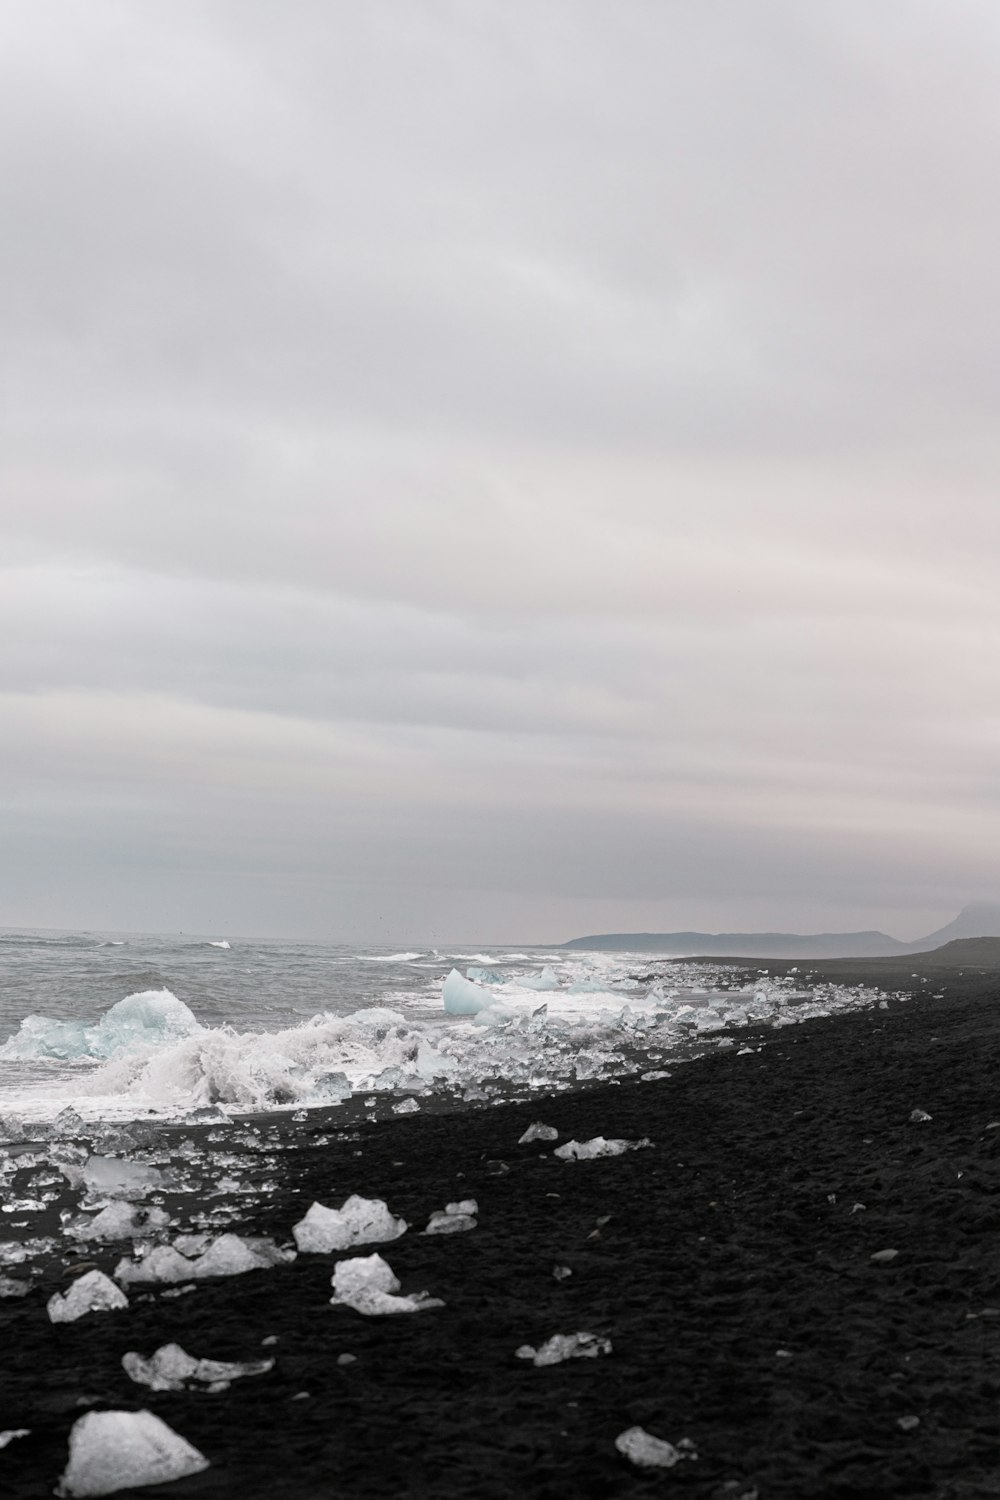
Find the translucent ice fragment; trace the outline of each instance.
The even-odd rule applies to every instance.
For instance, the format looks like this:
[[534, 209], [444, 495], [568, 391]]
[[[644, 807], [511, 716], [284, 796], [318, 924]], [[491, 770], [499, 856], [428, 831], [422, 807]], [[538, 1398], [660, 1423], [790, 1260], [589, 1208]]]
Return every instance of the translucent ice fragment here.
[[477, 981], [487, 984], [504, 984], [506, 976], [501, 970], [479, 966], [469, 966], [466, 970], [466, 976], [471, 981]]
[[226, 1386], [234, 1379], [262, 1374], [273, 1368], [274, 1360], [270, 1359], [239, 1363], [193, 1358], [177, 1344], [169, 1344], [161, 1347], [147, 1359], [135, 1352], [125, 1353], [121, 1362], [125, 1371], [134, 1382], [145, 1385], [156, 1391], [191, 1389]]
[[56, 1494], [63, 1497], [87, 1497], [108, 1495], [124, 1489], [168, 1482], [199, 1473], [208, 1467], [208, 1459], [149, 1411], [135, 1412], [115, 1411], [91, 1412], [80, 1418], [71, 1429], [69, 1444], [69, 1461]]
[[417, 1100], [411, 1096], [392, 1106], [393, 1112], [400, 1115], [419, 1112], [420, 1106]]
[[530, 1125], [519, 1139], [518, 1144], [527, 1144], [537, 1140], [549, 1142], [558, 1139], [559, 1133], [557, 1129], [539, 1122]]
[[82, 1182], [88, 1191], [97, 1195], [120, 1198], [140, 1197], [153, 1190], [167, 1185], [166, 1174], [157, 1168], [124, 1159], [94, 1155], [88, 1158], [82, 1174]]
[[473, 1198], [447, 1204], [444, 1210], [432, 1212], [424, 1234], [450, 1234], [468, 1231], [477, 1228], [478, 1203]]
[[79, 1241], [111, 1241], [144, 1236], [167, 1227], [170, 1221], [169, 1215], [165, 1210], [154, 1207], [148, 1209], [138, 1208], [124, 1201], [113, 1201], [94, 1216], [81, 1215], [67, 1224], [64, 1231], [69, 1237]]
[[3, 1449], [16, 1439], [29, 1435], [31, 1429], [9, 1429], [4, 1431], [0, 1432], [0, 1449]]
[[634, 1465], [647, 1468], [669, 1468], [685, 1458], [691, 1459], [698, 1458], [693, 1446], [685, 1439], [676, 1447], [670, 1443], [654, 1437], [639, 1426], [633, 1426], [619, 1434], [615, 1440], [615, 1448]]
[[245, 1239], [234, 1233], [226, 1233], [211, 1241], [207, 1247], [191, 1259], [173, 1245], [157, 1246], [140, 1260], [123, 1259], [114, 1270], [115, 1279], [125, 1284], [154, 1283], [170, 1283], [241, 1274], [282, 1264], [295, 1258], [295, 1251], [281, 1249], [267, 1238]]
[[557, 989], [559, 985], [558, 977], [551, 967], [545, 966], [538, 974], [525, 977], [518, 981], [522, 987], [540, 991], [549, 991]]
[[386, 1261], [376, 1253], [370, 1256], [354, 1258], [339, 1262], [332, 1278], [334, 1295], [330, 1300], [332, 1305], [343, 1305], [369, 1316], [409, 1313], [445, 1305], [442, 1301], [422, 1292], [409, 1296], [397, 1296], [400, 1284]]
[[489, 991], [465, 978], [458, 970], [453, 968], [446, 977], [443, 983], [443, 1000], [445, 1012], [454, 1015], [472, 1015], [483, 1009], [488, 1008], [495, 999]]
[[292, 1233], [299, 1252], [325, 1253], [349, 1248], [360, 1244], [386, 1242], [397, 1239], [408, 1227], [404, 1219], [394, 1217], [383, 1200], [369, 1200], [357, 1195], [350, 1195], [338, 1209], [328, 1208], [314, 1201], [303, 1219], [293, 1227]]
[[553, 1154], [563, 1160], [582, 1160], [621, 1155], [628, 1151], [652, 1147], [653, 1142], [648, 1138], [642, 1138], [636, 1142], [620, 1139], [609, 1139], [599, 1136], [582, 1143], [573, 1140], [555, 1149]]
[[98, 1270], [92, 1270], [79, 1277], [65, 1294], [55, 1293], [47, 1303], [48, 1316], [53, 1323], [74, 1321], [89, 1313], [123, 1309], [128, 1306], [128, 1299], [109, 1277]]
[[537, 1349], [529, 1345], [523, 1345], [516, 1350], [516, 1358], [530, 1359], [536, 1367], [555, 1365], [571, 1358], [592, 1358], [612, 1352], [611, 1341], [587, 1331], [566, 1335], [558, 1334], [551, 1337]]
[[19, 1298], [27, 1294], [31, 1288], [30, 1282], [4, 1276], [0, 1276], [0, 1298]]
[[932, 1116], [921, 1108], [914, 1108], [909, 1117], [910, 1122], [915, 1123], [927, 1122], [932, 1120]]

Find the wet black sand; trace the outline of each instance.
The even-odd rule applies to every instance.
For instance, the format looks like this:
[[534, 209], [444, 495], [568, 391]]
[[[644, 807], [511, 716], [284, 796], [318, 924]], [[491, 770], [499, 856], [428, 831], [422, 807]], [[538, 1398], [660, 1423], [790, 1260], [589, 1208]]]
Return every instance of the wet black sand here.
[[[281, 1155], [281, 1188], [241, 1227], [283, 1238], [314, 1198], [337, 1205], [350, 1191], [383, 1198], [414, 1227], [383, 1252], [408, 1291], [427, 1289], [447, 1307], [402, 1318], [371, 1319], [327, 1305], [333, 1257], [302, 1257], [291, 1266], [198, 1285], [191, 1295], [134, 1302], [130, 1310], [53, 1328], [43, 1307], [54, 1282], [20, 1302], [0, 1302], [0, 1428], [29, 1427], [32, 1434], [0, 1452], [0, 1493], [18, 1500], [49, 1495], [65, 1463], [67, 1431], [84, 1409], [148, 1407], [204, 1452], [212, 1467], [187, 1481], [122, 1494], [308, 1500], [392, 1495], [598, 1497], [675, 1493], [693, 1497], [996, 1497], [1000, 1492], [1000, 1127], [1000, 1017], [1000, 976], [935, 970], [930, 986], [944, 995], [738, 1038], [763, 1050], [737, 1057], [735, 1048], [679, 1065], [664, 1082], [624, 1082], [525, 1103], [393, 1119], [361, 1128], [360, 1139], [310, 1144], [343, 1115], [282, 1124], [300, 1143]], [[147, 1353], [172, 1340], [194, 1355], [237, 1360], [275, 1353], [276, 1369], [217, 1395], [155, 1394], [132, 1385], [119, 1366], [125, 1350]], [[600, 1162], [562, 1164], [548, 1146], [515, 1144], [533, 1118], [553, 1124], [567, 1137], [650, 1135], [656, 1148]], [[663, 1439], [691, 1438], [701, 1457], [669, 1471], [638, 1472], [614, 1452], [614, 1436], [636, 1422]], [[518, 1345], [581, 1329], [611, 1337], [612, 1355], [538, 1370], [513, 1356]], [[479, 1199], [481, 1227], [466, 1235], [426, 1238], [416, 1233], [432, 1210], [466, 1195]], [[913, 960], [896, 968], [813, 964], [808, 972], [910, 989]], [[885, 1247], [900, 1251], [888, 1266], [869, 1259]], [[934, 1118], [910, 1124], [915, 1107]]]

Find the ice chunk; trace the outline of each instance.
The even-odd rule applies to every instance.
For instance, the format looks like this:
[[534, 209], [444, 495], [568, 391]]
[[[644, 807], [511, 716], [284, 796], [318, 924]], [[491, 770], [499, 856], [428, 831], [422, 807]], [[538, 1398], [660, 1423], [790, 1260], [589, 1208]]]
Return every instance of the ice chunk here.
[[424, 1234], [449, 1234], [469, 1231], [477, 1227], [478, 1203], [473, 1199], [448, 1203], [443, 1211], [436, 1211], [432, 1213]]
[[397, 1239], [408, 1227], [405, 1219], [393, 1217], [384, 1200], [369, 1200], [357, 1195], [350, 1195], [338, 1209], [328, 1208], [314, 1201], [303, 1219], [293, 1227], [292, 1233], [299, 1252], [325, 1253], [349, 1248], [359, 1244], [385, 1242]]
[[107, 1059], [139, 1047], [158, 1046], [200, 1032], [202, 1028], [189, 1008], [167, 989], [131, 994], [110, 1008], [94, 1026], [87, 1027], [82, 1022], [53, 1020], [39, 1015], [30, 1015], [21, 1022], [19, 1031], [0, 1048], [0, 1056], [18, 1059], [49, 1057], [66, 1059], [80, 1057]]
[[22, 1120], [12, 1115], [0, 1116], [0, 1141], [11, 1143], [20, 1142], [26, 1140], [27, 1128]]
[[909, 1119], [912, 1123], [928, 1122], [932, 1120], [932, 1116], [927, 1112], [920, 1108], [914, 1108], [911, 1112]]
[[636, 1142], [622, 1139], [609, 1139], [599, 1136], [582, 1143], [572, 1140], [560, 1147], [556, 1148], [553, 1154], [563, 1160], [582, 1160], [621, 1155], [628, 1151], [649, 1148], [654, 1143], [648, 1138], [642, 1138]]
[[99, 1270], [92, 1270], [79, 1277], [65, 1294], [55, 1293], [47, 1303], [48, 1316], [53, 1323], [74, 1321], [89, 1313], [123, 1309], [128, 1306], [128, 1299], [112, 1280]]
[[571, 1358], [592, 1358], [613, 1352], [610, 1340], [588, 1332], [579, 1332], [573, 1334], [552, 1336], [536, 1350], [533, 1346], [523, 1345], [516, 1350], [516, 1358], [530, 1359], [536, 1367], [555, 1365]]
[[82, 1184], [90, 1193], [102, 1196], [127, 1199], [144, 1196], [148, 1192], [168, 1185], [167, 1175], [159, 1169], [140, 1163], [119, 1158], [94, 1155], [89, 1157], [82, 1171]]
[[69, 1237], [81, 1241], [111, 1241], [148, 1235], [167, 1227], [170, 1221], [169, 1215], [165, 1210], [154, 1207], [147, 1209], [137, 1208], [124, 1201], [113, 1201], [94, 1216], [82, 1215], [66, 1224], [64, 1231]]
[[242, 1363], [234, 1363], [205, 1359], [195, 1359], [176, 1344], [168, 1344], [159, 1348], [147, 1359], [135, 1352], [127, 1352], [120, 1361], [125, 1371], [134, 1382], [145, 1385], [156, 1391], [194, 1389], [202, 1386], [218, 1389], [227, 1388], [231, 1381], [238, 1378], [263, 1374], [273, 1368], [274, 1359], [267, 1359]]
[[225, 1233], [212, 1241], [191, 1259], [178, 1248], [183, 1236], [173, 1245], [157, 1246], [141, 1260], [123, 1259], [114, 1270], [115, 1279], [126, 1284], [153, 1283], [171, 1283], [239, 1274], [282, 1264], [295, 1258], [295, 1251], [281, 1249], [267, 1238], [243, 1238], [234, 1233]]
[[25, 1281], [0, 1275], [0, 1298], [17, 1298], [25, 1296], [31, 1290], [31, 1283]]
[[517, 981], [521, 987], [539, 991], [551, 991], [559, 988], [559, 980], [553, 969], [549, 966], [545, 966], [540, 973], [522, 978]]
[[400, 1284], [386, 1261], [376, 1253], [366, 1257], [358, 1257], [342, 1261], [337, 1266], [332, 1278], [334, 1295], [330, 1300], [332, 1305], [346, 1306], [369, 1316], [409, 1313], [445, 1305], [442, 1301], [422, 1292], [409, 1296], [397, 1296]]
[[494, 998], [489, 991], [465, 978], [458, 970], [453, 968], [446, 977], [443, 983], [443, 999], [445, 1012], [454, 1015], [473, 1015], [482, 1010], [490, 1007], [494, 1002]]
[[393, 1112], [400, 1115], [419, 1112], [420, 1106], [417, 1100], [411, 1096], [392, 1106]]
[[559, 1132], [556, 1128], [537, 1122], [530, 1125], [519, 1139], [518, 1144], [528, 1144], [535, 1141], [552, 1141], [558, 1139]]
[[72, 1428], [69, 1441], [69, 1461], [56, 1494], [63, 1497], [85, 1497], [104, 1496], [125, 1489], [169, 1482], [201, 1472], [209, 1466], [208, 1459], [148, 1410], [135, 1412], [115, 1411], [90, 1412], [79, 1419]]
[[633, 1426], [619, 1434], [615, 1440], [615, 1448], [635, 1465], [647, 1468], [670, 1468], [683, 1459], [697, 1459], [697, 1454], [689, 1440], [683, 1440], [676, 1447], [670, 1443], [654, 1437], [639, 1426]]
[[16, 1439], [29, 1435], [31, 1429], [10, 1429], [0, 1432], [0, 1449], [7, 1447], [10, 1443]]
[[473, 965], [466, 968], [466, 975], [469, 980], [487, 984], [499, 985], [504, 983], [506, 978], [505, 974], [497, 969]]

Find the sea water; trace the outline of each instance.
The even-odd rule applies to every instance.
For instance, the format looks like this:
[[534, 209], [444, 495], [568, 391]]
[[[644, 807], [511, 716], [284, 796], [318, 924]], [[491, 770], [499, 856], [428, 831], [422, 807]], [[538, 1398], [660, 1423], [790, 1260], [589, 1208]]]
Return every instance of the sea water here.
[[[656, 1071], [698, 1046], [739, 1046], [740, 1032], [880, 1002], [877, 991], [804, 983], [800, 975], [776, 979], [723, 964], [691, 965], [648, 955], [466, 945], [400, 949], [331, 944], [248, 940], [222, 935], [0, 931], [0, 1117], [45, 1121], [71, 1106], [86, 1119], [181, 1118], [212, 1105], [231, 1113], [337, 1104], [359, 1093], [415, 1096], [442, 1090], [471, 1101], [499, 1092], [564, 1087], [645, 1068]], [[455, 972], [477, 989], [481, 1009], [455, 1015], [444, 1009], [445, 980]]]

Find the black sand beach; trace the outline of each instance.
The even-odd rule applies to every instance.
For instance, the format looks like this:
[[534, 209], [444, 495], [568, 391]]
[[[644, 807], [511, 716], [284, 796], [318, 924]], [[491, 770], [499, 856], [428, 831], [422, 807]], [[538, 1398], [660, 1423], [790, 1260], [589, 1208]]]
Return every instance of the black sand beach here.
[[[898, 965], [809, 964], [808, 973], [890, 989], [940, 990], [866, 1012], [739, 1034], [736, 1046], [676, 1066], [665, 1081], [624, 1081], [533, 1101], [402, 1117], [358, 1127], [357, 1140], [314, 1141], [344, 1127], [343, 1110], [281, 1122], [280, 1188], [237, 1227], [286, 1239], [313, 1199], [336, 1206], [351, 1192], [384, 1198], [412, 1229], [382, 1251], [408, 1292], [426, 1289], [447, 1306], [402, 1318], [370, 1318], [328, 1305], [334, 1256], [301, 1256], [293, 1265], [200, 1284], [188, 1295], [135, 1297], [129, 1310], [52, 1327], [44, 1307], [59, 1278], [19, 1301], [1, 1301], [0, 1427], [32, 1429], [0, 1453], [0, 1493], [17, 1500], [50, 1495], [65, 1464], [68, 1429], [85, 1409], [150, 1409], [203, 1452], [212, 1466], [192, 1479], [122, 1494], [308, 1500], [402, 1494], [442, 1497], [606, 1497], [676, 1493], [700, 1500], [806, 1500], [810, 1497], [997, 1497], [1000, 1486], [1000, 975], [934, 969], [930, 984], [917, 984], [913, 959]], [[218, 1394], [155, 1394], [134, 1385], [120, 1368], [126, 1350], [145, 1353], [174, 1340], [195, 1356], [242, 1360], [275, 1354], [275, 1369]], [[556, 1125], [561, 1138], [651, 1137], [653, 1148], [602, 1161], [562, 1163], [547, 1144], [516, 1145], [533, 1119]], [[615, 1436], [634, 1423], [673, 1443], [688, 1437], [699, 1455], [668, 1470], [638, 1471], [615, 1451]], [[538, 1369], [514, 1356], [518, 1346], [582, 1329], [611, 1338], [612, 1354]], [[479, 1200], [479, 1228], [450, 1238], [420, 1235], [430, 1211], [467, 1196]], [[884, 1248], [899, 1251], [888, 1264], [870, 1259]], [[93, 1256], [108, 1271], [117, 1253]]]

